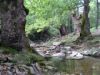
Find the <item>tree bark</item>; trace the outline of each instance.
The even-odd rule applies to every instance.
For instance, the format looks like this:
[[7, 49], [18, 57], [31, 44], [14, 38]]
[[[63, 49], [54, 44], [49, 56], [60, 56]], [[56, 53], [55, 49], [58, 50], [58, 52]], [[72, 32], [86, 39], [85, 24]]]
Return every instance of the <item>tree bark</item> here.
[[76, 14], [76, 12], [72, 13], [72, 19], [73, 23], [74, 27], [73, 25], [74, 29], [74, 34], [80, 34], [81, 28], [81, 17], [80, 16]]
[[96, 29], [98, 29], [99, 23], [99, 4], [98, 0], [97, 1], [97, 14], [96, 25]]
[[90, 23], [88, 15], [90, 8], [89, 6], [90, 0], [84, 0], [84, 10], [82, 18], [81, 30], [80, 35], [78, 39], [75, 41], [81, 41], [81, 42], [87, 39], [90, 39], [91, 35], [90, 28]]
[[59, 29], [61, 37], [62, 36], [64, 36], [68, 34], [68, 30], [67, 32], [68, 29], [69, 28], [64, 25], [61, 25], [60, 29]]
[[0, 14], [0, 44], [1, 42], [1, 12]]
[[26, 37], [25, 34], [25, 28], [26, 20], [26, 16], [28, 13], [28, 8], [27, 10], [24, 6], [24, 4], [23, 0], [0, 0], [0, 13], [2, 14], [1, 19], [1, 44], [8, 47], [12, 47], [15, 48], [20, 51], [25, 50], [30, 47]]

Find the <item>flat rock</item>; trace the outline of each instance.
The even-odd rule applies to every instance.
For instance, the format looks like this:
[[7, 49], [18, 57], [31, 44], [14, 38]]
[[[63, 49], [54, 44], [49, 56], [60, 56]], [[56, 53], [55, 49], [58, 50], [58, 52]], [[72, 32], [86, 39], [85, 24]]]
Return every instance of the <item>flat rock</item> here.
[[83, 59], [84, 57], [82, 54], [76, 51], [72, 51], [70, 52], [69, 52], [66, 54], [62, 52], [53, 54], [52, 57], [64, 58], [65, 57], [67, 59]]
[[60, 45], [62, 43], [60, 42], [53, 42], [53, 45], [56, 46]]
[[94, 48], [86, 50], [85, 50], [81, 52], [83, 55], [87, 56], [100, 57], [100, 49], [98, 48]]
[[66, 59], [83, 59], [84, 57], [82, 54], [76, 51], [72, 51], [71, 53], [66, 56]]
[[61, 57], [61, 58], [65, 57], [65, 53], [61, 52], [60, 53], [56, 53], [51, 56], [54, 57]]

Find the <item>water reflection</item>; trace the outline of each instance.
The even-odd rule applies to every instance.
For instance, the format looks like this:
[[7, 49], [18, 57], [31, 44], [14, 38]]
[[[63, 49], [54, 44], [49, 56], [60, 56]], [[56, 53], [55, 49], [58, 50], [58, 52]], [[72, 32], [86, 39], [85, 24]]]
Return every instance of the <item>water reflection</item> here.
[[55, 60], [53, 62], [53, 66], [57, 69], [55, 70], [50, 71], [49, 69], [48, 74], [45, 75], [100, 75], [100, 59], [93, 58], [87, 57], [89, 58], [86, 58], [82, 60], [65, 60], [61, 61]]

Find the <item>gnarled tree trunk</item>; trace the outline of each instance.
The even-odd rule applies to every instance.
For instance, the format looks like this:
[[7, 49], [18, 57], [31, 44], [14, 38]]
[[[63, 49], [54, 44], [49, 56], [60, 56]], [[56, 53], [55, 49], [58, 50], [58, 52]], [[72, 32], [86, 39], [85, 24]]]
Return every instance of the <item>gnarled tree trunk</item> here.
[[91, 35], [90, 28], [90, 23], [88, 15], [90, 7], [89, 6], [90, 0], [84, 0], [84, 10], [82, 18], [81, 30], [79, 38], [75, 41], [81, 41], [81, 42], [87, 39], [90, 39]]
[[28, 14], [28, 10], [24, 7], [24, 3], [23, 1], [25, 0], [0, 0], [0, 12], [2, 16], [1, 17], [1, 43], [2, 45], [15, 48], [20, 51], [24, 49], [27, 50], [25, 49], [29, 48], [29, 44], [25, 35], [25, 30], [26, 16]]

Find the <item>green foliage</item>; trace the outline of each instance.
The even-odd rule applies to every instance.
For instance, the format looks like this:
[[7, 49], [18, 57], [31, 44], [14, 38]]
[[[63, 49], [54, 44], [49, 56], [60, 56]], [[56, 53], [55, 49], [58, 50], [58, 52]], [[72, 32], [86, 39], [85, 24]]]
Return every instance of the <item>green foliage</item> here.
[[26, 29], [27, 27], [26, 31], [28, 35], [31, 31], [32, 30], [36, 31], [34, 32], [39, 32], [43, 31], [44, 28], [48, 27], [48, 22], [46, 20], [42, 19], [37, 19], [35, 23], [36, 24], [32, 24], [28, 26], [27, 24]]
[[44, 58], [38, 55], [31, 53], [22, 53], [24, 54], [20, 53], [18, 55], [17, 53], [14, 57], [14, 61], [18, 62], [16, 63], [25, 64], [31, 64], [33, 62], [39, 62], [39, 63], [45, 60], [44, 59]]
[[13, 54], [17, 53], [17, 50], [12, 48], [8, 47], [1, 46], [0, 49], [0, 53], [7, 54]]
[[96, 23], [96, 15], [97, 11], [96, 8], [97, 10], [96, 5], [96, 0], [92, 0], [90, 3], [90, 11], [89, 15], [90, 19], [91, 28], [94, 27], [95, 27]]
[[[69, 24], [67, 22], [70, 10], [74, 9], [77, 5], [79, 1], [75, 0], [37, 0], [39, 1], [35, 0], [25, 0], [25, 5], [29, 10], [30, 11], [28, 16], [27, 17], [26, 33], [27, 34], [32, 34], [36, 33], [38, 34], [40, 32], [45, 31], [43, 30], [49, 29], [48, 32], [52, 35], [57, 35], [59, 33], [59, 29], [61, 25], [65, 25]], [[54, 34], [53, 32], [54, 30]]]

